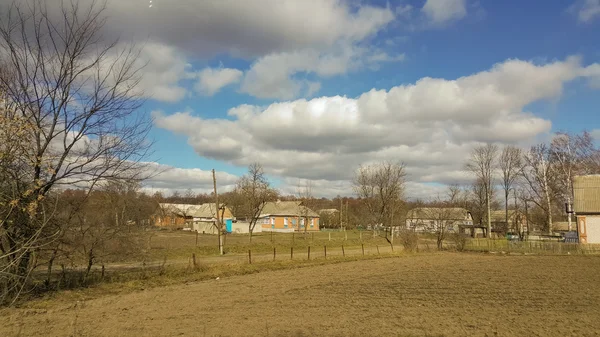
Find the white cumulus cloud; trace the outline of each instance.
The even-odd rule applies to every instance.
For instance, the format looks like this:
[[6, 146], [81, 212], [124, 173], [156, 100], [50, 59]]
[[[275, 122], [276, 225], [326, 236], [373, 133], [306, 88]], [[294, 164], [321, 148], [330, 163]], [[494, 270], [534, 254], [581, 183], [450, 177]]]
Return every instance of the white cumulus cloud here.
[[206, 68], [198, 73], [198, 80], [195, 86], [195, 90], [204, 95], [211, 96], [213, 95], [226, 86], [239, 82], [243, 74], [243, 72], [237, 69], [227, 68], [220, 68], [216, 69], [212, 68]]
[[466, 0], [427, 0], [422, 9], [423, 12], [433, 24], [445, 24], [445, 23], [461, 19], [467, 15]]
[[199, 155], [243, 166], [253, 162], [261, 162], [269, 174], [292, 179], [309, 179], [322, 182], [321, 186], [331, 186], [324, 182], [348, 182], [359, 164], [385, 160], [404, 161], [411, 181], [415, 183], [442, 183], [468, 181], [468, 176], [463, 172], [464, 160], [471, 149], [482, 142], [528, 144], [551, 130], [551, 121], [524, 110], [530, 104], [543, 99], [553, 100], [561, 96], [565, 84], [575, 79], [587, 76], [598, 65], [582, 66], [580, 58], [570, 57], [563, 61], [541, 64], [518, 60], [508, 60], [485, 71], [455, 79], [423, 78], [414, 83], [394, 87], [387, 90], [372, 90], [354, 98], [338, 96], [280, 102], [264, 107], [244, 105], [229, 110], [229, 119], [204, 119], [184, 112], [167, 115], [160, 112], [154, 112], [156, 126], [187, 136], [189, 143]]

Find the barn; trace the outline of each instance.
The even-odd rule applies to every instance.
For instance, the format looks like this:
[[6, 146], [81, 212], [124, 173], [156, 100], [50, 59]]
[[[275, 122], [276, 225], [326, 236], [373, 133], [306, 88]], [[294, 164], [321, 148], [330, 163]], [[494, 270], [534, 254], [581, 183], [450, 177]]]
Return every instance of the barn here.
[[574, 177], [573, 185], [574, 195], [574, 203], [573, 207], [577, 218], [579, 241], [581, 243], [600, 244], [600, 175], [587, 175], [583, 176], [578, 176]]

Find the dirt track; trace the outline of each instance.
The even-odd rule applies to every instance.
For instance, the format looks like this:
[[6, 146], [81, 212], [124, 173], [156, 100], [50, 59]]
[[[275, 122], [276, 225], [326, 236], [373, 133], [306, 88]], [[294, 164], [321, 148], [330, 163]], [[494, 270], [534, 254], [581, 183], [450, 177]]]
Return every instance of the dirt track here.
[[46, 310], [23, 310], [15, 309], [0, 311], [0, 336], [33, 336], [333, 336], [600, 336], [600, 293], [598, 287], [600, 276], [600, 258], [583, 256], [506, 256], [455, 254], [449, 253], [353, 262], [241, 276], [177, 286], [153, 289], [120, 296], [108, 296], [74, 306], [53, 308]]

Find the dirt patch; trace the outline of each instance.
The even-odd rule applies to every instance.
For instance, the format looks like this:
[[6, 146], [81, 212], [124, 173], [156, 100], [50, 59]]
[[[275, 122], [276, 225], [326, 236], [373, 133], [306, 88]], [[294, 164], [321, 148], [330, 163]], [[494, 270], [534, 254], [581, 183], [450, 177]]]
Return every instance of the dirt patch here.
[[447, 253], [353, 262], [255, 274], [153, 289], [119, 296], [108, 296], [83, 303], [51, 307], [45, 310], [13, 309], [0, 311], [0, 336], [303, 336], [583, 336], [600, 336], [596, 323], [600, 315], [600, 295], [597, 288], [600, 277], [600, 256], [506, 256]]

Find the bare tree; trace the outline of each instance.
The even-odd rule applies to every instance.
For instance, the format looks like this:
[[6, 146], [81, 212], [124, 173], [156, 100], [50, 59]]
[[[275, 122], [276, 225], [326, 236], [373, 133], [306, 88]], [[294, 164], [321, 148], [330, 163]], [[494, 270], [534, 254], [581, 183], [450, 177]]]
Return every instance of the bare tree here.
[[[381, 163], [364, 166], [360, 166], [354, 180], [354, 190], [358, 197], [362, 199], [368, 213], [371, 224], [375, 225], [392, 226], [394, 216], [403, 197], [405, 178], [406, 174], [404, 165], [400, 163], [388, 162]], [[386, 230], [386, 237], [391, 244], [393, 238], [388, 238]]]
[[42, 0], [26, 5], [16, 4], [1, 14], [0, 25], [0, 65], [9, 71], [0, 71], [0, 86], [3, 96], [2, 120], [16, 120], [24, 135], [12, 152], [19, 155], [1, 159], [0, 226], [0, 272], [7, 281], [0, 282], [2, 300], [15, 300], [27, 284], [33, 266], [32, 257], [35, 251], [56, 239], [56, 233], [46, 231], [56, 212], [51, 193], [53, 189], [69, 186], [79, 186], [91, 191], [97, 183], [109, 179], [140, 179], [144, 170], [139, 162], [148, 154], [149, 144], [145, 140], [151, 121], [137, 113], [142, 101], [136, 88], [139, 78], [135, 64], [137, 54], [132, 48], [120, 49], [116, 41], [104, 43], [100, 31], [105, 22], [104, 8], [94, 4], [84, 8], [76, 2], [61, 5], [59, 17], [55, 20]]
[[[550, 147], [550, 159], [552, 162], [552, 167], [557, 177], [556, 181], [559, 194], [568, 207], [572, 206], [573, 194], [573, 176], [581, 174], [591, 174], [600, 172], [600, 162], [596, 162], [600, 158], [598, 149], [595, 148], [593, 139], [589, 133], [584, 132], [580, 135], [573, 135], [568, 133], [558, 132], [553, 138]], [[568, 211], [568, 229], [571, 230], [572, 226], [572, 214]]]
[[303, 225], [304, 229], [304, 236], [306, 240], [307, 235], [307, 231], [309, 226], [309, 222], [311, 218], [309, 214], [311, 210], [313, 198], [313, 186], [311, 180], [306, 180], [297, 187], [297, 193], [298, 199], [302, 202], [298, 208], [298, 228], [301, 229]]
[[262, 212], [266, 202], [276, 199], [277, 193], [275, 190], [270, 187], [270, 184], [264, 173], [263, 167], [258, 163], [254, 163], [248, 166], [248, 173], [240, 178], [237, 183], [234, 193], [237, 193], [241, 198], [241, 214], [244, 214], [249, 221], [249, 225], [250, 243], [252, 240], [252, 235], [258, 220]]
[[528, 194], [533, 197], [530, 200], [543, 210], [546, 218], [544, 228], [550, 235], [552, 232], [552, 202], [554, 198], [554, 190], [553, 186], [556, 178], [551, 167], [549, 147], [544, 144], [539, 144], [531, 148], [524, 156], [524, 167], [522, 174], [527, 186]]
[[505, 146], [502, 150], [499, 160], [499, 167], [501, 171], [501, 179], [504, 192], [505, 220], [507, 227], [509, 223], [509, 217], [508, 213], [510, 192], [513, 188], [517, 180], [520, 176], [523, 164], [522, 163], [522, 152], [520, 148], [512, 146]]
[[490, 237], [491, 233], [491, 199], [493, 187], [494, 172], [498, 151], [498, 147], [493, 144], [487, 144], [487, 145], [475, 147], [472, 152], [469, 160], [466, 165], [467, 169], [474, 173], [481, 184], [482, 187], [485, 194], [486, 210], [487, 236]]

